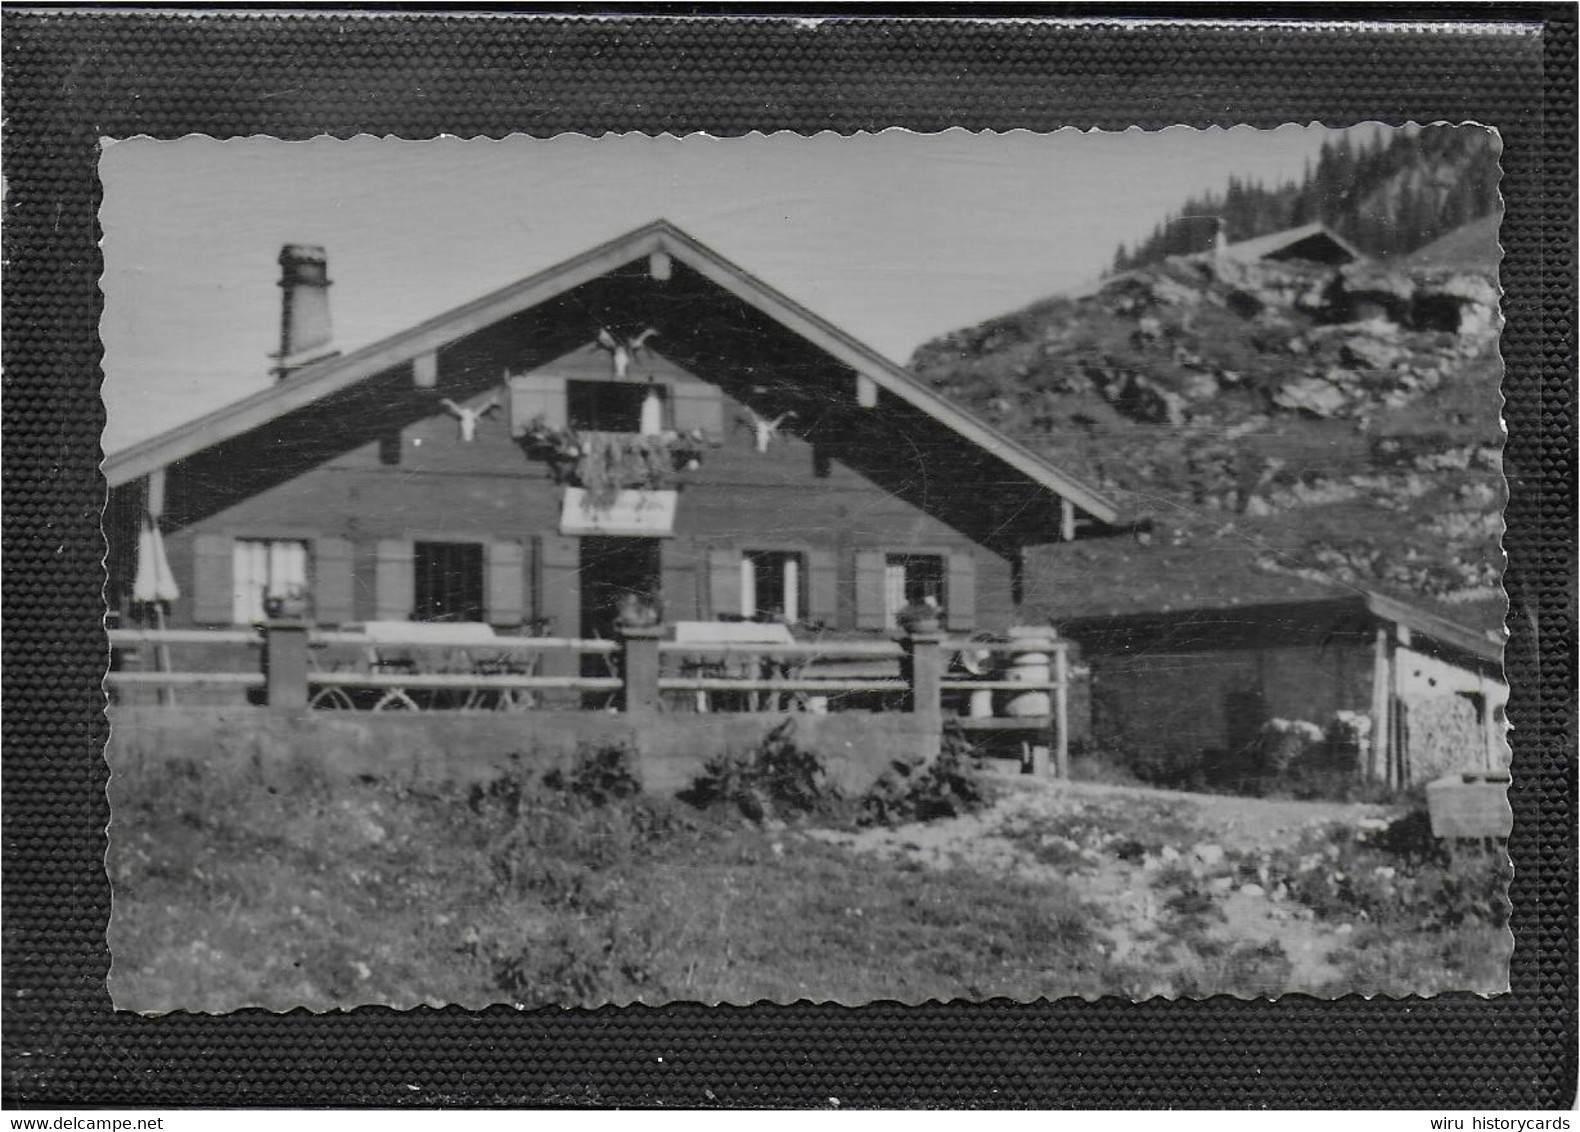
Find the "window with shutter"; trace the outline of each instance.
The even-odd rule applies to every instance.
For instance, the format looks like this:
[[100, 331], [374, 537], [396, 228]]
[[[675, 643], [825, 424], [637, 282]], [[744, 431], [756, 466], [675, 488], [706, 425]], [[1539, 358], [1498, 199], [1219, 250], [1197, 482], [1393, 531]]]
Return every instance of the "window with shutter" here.
[[567, 418], [571, 429], [580, 432], [600, 432], [654, 434], [663, 431], [667, 416], [667, 390], [665, 386], [630, 382], [573, 380], [566, 383]]
[[266, 599], [311, 594], [308, 543], [303, 540], [269, 539], [237, 539], [232, 545], [232, 610], [229, 620], [234, 624], [251, 624], [263, 621], [267, 617]]
[[333, 625], [354, 621], [354, 581], [353, 544], [348, 540], [337, 538], [320, 538], [315, 540], [312, 547], [314, 586], [314, 617], [319, 623]]
[[476, 622], [485, 620], [485, 579], [483, 545], [476, 543], [437, 542], [417, 542], [413, 548], [414, 570], [414, 618], [423, 621], [452, 622]]
[[898, 627], [898, 614], [907, 606], [931, 605], [937, 608], [947, 608], [946, 577], [945, 559], [939, 554], [890, 554], [885, 557], [884, 576], [885, 627], [891, 629]]
[[747, 619], [796, 623], [802, 619], [805, 606], [803, 578], [805, 573], [803, 557], [799, 552], [783, 551], [749, 550], [742, 553], [740, 560], [740, 614]]
[[548, 427], [556, 429], [567, 428], [568, 416], [566, 381], [563, 377], [535, 374], [509, 377], [511, 427], [513, 436], [522, 436], [539, 419]]

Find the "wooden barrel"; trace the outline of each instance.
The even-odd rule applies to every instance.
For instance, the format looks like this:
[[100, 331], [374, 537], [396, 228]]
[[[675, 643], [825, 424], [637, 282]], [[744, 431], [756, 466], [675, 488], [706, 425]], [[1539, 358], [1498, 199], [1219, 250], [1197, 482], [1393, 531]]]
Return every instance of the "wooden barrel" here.
[[[1009, 657], [1004, 679], [1011, 682], [1048, 683], [1052, 678], [1052, 663], [1050, 654], [1054, 647], [1051, 630], [1038, 627], [1015, 627], [1008, 630], [1010, 640], [1019, 645], [1045, 643], [1048, 651], [1023, 651], [1014, 653]], [[1004, 705], [1004, 714], [1011, 717], [1046, 716], [1053, 712], [1050, 692], [1040, 691], [1007, 694]]]

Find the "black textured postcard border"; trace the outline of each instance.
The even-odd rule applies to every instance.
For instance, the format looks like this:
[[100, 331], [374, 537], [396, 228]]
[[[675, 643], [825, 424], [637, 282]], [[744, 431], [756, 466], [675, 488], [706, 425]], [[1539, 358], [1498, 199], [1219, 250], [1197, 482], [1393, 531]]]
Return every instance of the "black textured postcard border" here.
[[[839, 18], [813, 26], [776, 18], [466, 18], [438, 15], [52, 13], [12, 8], [4, 17], [6, 210], [3, 358], [4, 1084], [7, 1105], [654, 1105], [1179, 1107], [1568, 1107], [1575, 1093], [1574, 448], [1575, 8], [1472, 8], [1475, 17], [1533, 20], [1532, 29], [1070, 24]], [[348, 1015], [141, 1018], [112, 1012], [104, 987], [109, 890], [105, 875], [100, 539], [97, 136], [487, 134], [586, 131], [917, 130], [1259, 124], [1317, 120], [1334, 126], [1366, 121], [1483, 121], [1504, 136], [1508, 539], [1516, 830], [1514, 994], [1489, 1002], [1455, 994], [1429, 1000], [1158, 1003], [629, 1009], [566, 1013], [359, 1010]], [[1343, 6], [1321, 12], [1398, 19], [1401, 10]]]

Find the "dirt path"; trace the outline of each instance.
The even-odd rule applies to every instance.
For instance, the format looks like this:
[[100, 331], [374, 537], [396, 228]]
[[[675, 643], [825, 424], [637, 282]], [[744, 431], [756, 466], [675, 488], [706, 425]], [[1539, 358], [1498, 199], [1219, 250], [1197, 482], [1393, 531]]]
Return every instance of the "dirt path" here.
[[[1345, 944], [1352, 925], [1320, 923], [1276, 885], [1270, 892], [1265, 869], [1257, 876], [1255, 861], [1263, 853], [1295, 846], [1311, 828], [1336, 822], [1359, 827], [1387, 815], [1386, 807], [1362, 804], [1280, 801], [1173, 792], [1141, 788], [1014, 778], [1006, 781], [1004, 795], [988, 810], [958, 818], [856, 832], [810, 831], [808, 836], [887, 858], [904, 858], [937, 870], [964, 866], [1039, 882], [1057, 879], [1073, 884], [1084, 897], [1108, 911], [1105, 951], [1111, 961], [1174, 971], [1225, 951], [1277, 948], [1291, 965], [1286, 990], [1315, 991], [1340, 974], [1329, 958]], [[1162, 976], [1137, 996], [1172, 995], [1169, 979]]]

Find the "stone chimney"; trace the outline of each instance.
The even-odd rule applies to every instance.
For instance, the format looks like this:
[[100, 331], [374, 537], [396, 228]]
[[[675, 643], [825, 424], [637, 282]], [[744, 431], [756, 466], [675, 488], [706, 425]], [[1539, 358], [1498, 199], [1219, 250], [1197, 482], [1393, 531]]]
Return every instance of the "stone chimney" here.
[[333, 347], [328, 297], [327, 257], [322, 246], [290, 244], [282, 248], [278, 261], [281, 267], [282, 308], [280, 346], [272, 372], [281, 379], [310, 364], [339, 354]]

